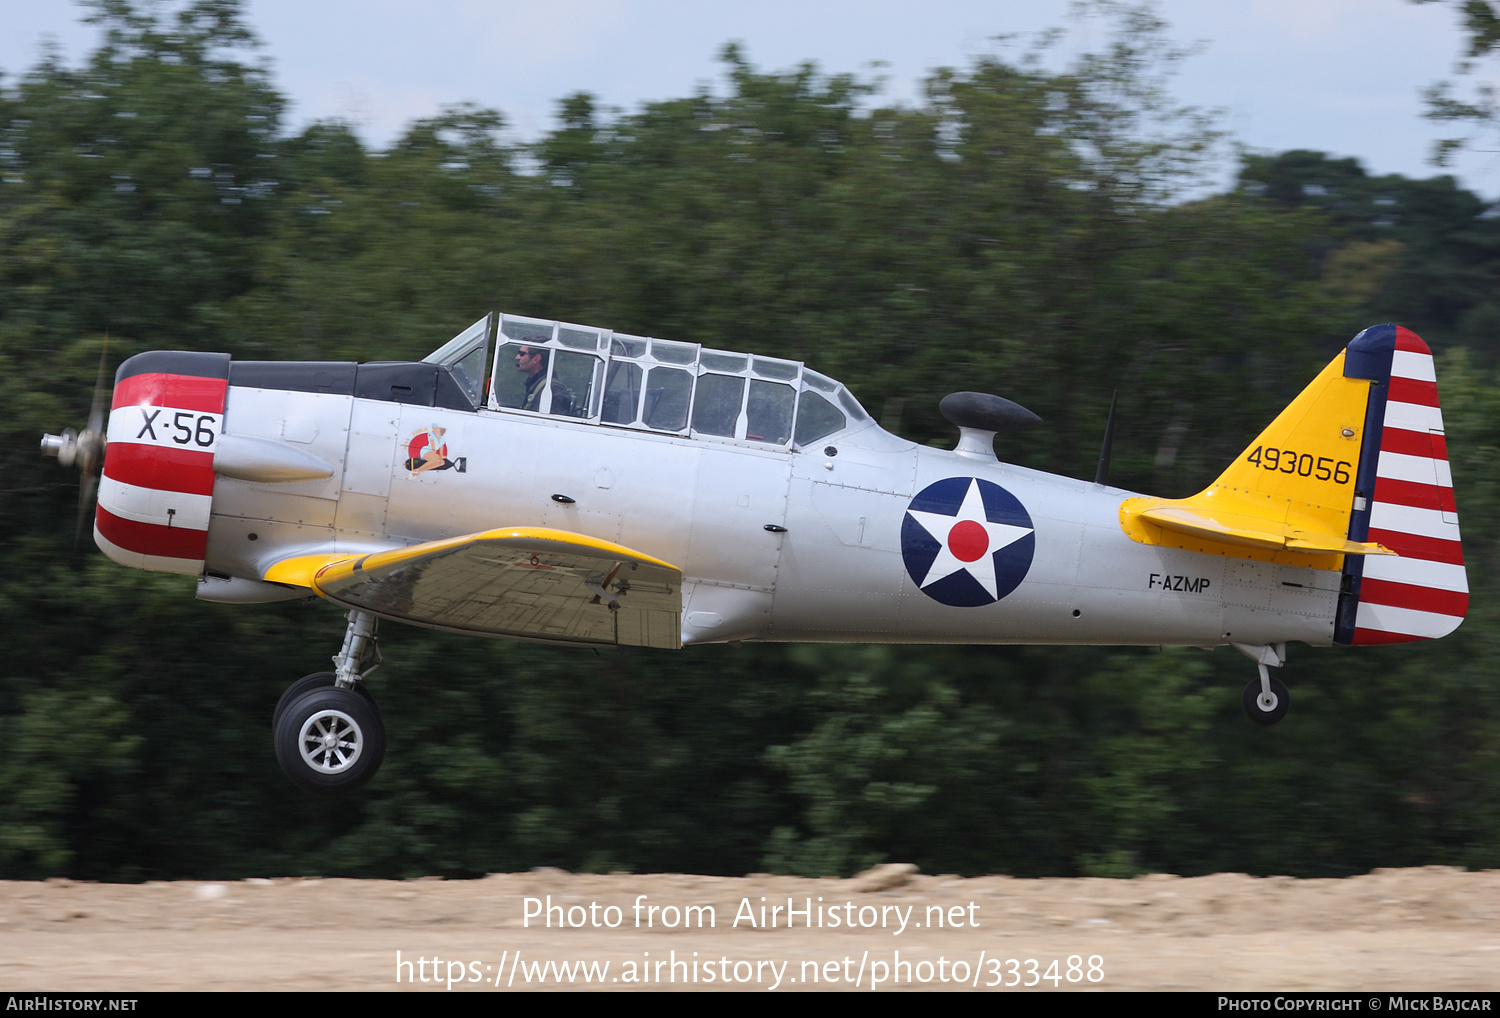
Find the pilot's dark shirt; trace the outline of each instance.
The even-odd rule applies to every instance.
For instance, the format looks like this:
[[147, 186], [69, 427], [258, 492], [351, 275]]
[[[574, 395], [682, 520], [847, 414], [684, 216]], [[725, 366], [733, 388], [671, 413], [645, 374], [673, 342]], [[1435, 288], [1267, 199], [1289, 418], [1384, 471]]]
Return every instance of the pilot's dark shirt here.
[[[539, 372], [527, 378], [524, 397], [521, 409], [531, 411], [538, 411], [545, 380], [545, 372]], [[573, 396], [570, 390], [555, 379], [552, 386], [551, 414], [573, 415]]]
[[540, 398], [543, 390], [545, 379], [545, 371], [540, 371], [528, 377], [525, 384], [525, 392], [521, 409], [531, 411], [538, 411]]

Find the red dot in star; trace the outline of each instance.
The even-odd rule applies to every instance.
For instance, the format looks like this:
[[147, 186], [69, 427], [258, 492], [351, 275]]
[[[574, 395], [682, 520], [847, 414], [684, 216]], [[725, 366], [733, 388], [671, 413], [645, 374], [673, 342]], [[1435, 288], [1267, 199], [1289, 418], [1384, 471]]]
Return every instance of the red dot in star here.
[[984, 527], [976, 521], [964, 520], [954, 525], [948, 536], [948, 546], [953, 555], [961, 561], [972, 562], [983, 556], [989, 547], [989, 537]]

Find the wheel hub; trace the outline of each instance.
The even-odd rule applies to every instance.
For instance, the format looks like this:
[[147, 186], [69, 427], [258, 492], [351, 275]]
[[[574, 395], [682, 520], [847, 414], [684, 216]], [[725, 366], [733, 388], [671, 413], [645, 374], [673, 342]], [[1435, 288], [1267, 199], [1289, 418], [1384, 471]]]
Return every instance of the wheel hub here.
[[1242, 707], [1249, 720], [1258, 725], [1273, 725], [1280, 721], [1287, 712], [1291, 702], [1290, 694], [1284, 683], [1265, 674], [1263, 665], [1260, 679], [1251, 680], [1244, 689], [1242, 696]]
[[326, 774], [339, 773], [353, 766], [363, 751], [363, 737], [358, 725], [347, 713], [336, 710], [325, 710], [309, 717], [302, 727], [299, 740], [300, 751], [304, 763], [313, 770]]

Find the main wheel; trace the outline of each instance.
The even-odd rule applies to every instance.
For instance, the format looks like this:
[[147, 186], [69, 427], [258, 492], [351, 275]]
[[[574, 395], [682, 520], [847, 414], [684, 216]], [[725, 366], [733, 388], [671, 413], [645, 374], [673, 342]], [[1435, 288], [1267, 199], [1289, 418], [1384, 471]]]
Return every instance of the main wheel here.
[[290, 780], [305, 790], [316, 794], [333, 795], [354, 791], [373, 777], [383, 760], [385, 737], [382, 721], [372, 702], [355, 692], [334, 687], [310, 689], [284, 707], [276, 723], [274, 733], [277, 760]]
[[1285, 684], [1273, 677], [1269, 679], [1270, 695], [1269, 701], [1263, 697], [1260, 678], [1252, 679], [1246, 686], [1242, 695], [1242, 704], [1247, 717], [1256, 724], [1266, 726], [1275, 724], [1285, 716], [1289, 708], [1290, 700], [1289, 692]]
[[[282, 694], [273, 712], [273, 730], [278, 726], [281, 715], [286, 706], [308, 691], [319, 688], [330, 688], [335, 685], [336, 673], [330, 671], [310, 674], [291, 684]], [[373, 696], [361, 681], [353, 687], [355, 692], [362, 696], [374, 707], [375, 703]]]

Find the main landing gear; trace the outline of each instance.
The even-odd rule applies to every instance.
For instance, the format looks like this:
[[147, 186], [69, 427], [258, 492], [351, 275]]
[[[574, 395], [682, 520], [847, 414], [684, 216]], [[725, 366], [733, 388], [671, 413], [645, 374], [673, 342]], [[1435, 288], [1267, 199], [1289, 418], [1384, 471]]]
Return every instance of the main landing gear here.
[[1258, 725], [1267, 726], [1275, 724], [1285, 716], [1290, 706], [1289, 691], [1283, 682], [1270, 676], [1268, 667], [1284, 665], [1285, 658], [1285, 644], [1267, 645], [1233, 645], [1257, 663], [1259, 675], [1247, 684], [1242, 694], [1242, 705], [1248, 719]]
[[310, 674], [292, 684], [281, 696], [273, 716], [273, 731], [277, 760], [291, 781], [310, 793], [325, 795], [345, 794], [362, 786], [374, 776], [384, 758], [385, 730], [374, 700], [361, 681], [379, 667], [380, 657], [376, 636], [377, 620], [367, 612], [350, 611], [343, 648], [334, 658], [336, 671]]

